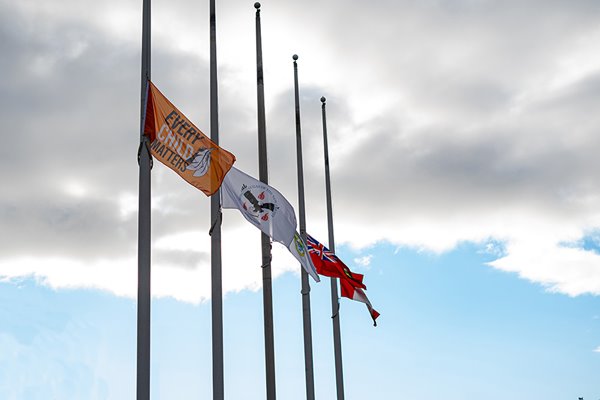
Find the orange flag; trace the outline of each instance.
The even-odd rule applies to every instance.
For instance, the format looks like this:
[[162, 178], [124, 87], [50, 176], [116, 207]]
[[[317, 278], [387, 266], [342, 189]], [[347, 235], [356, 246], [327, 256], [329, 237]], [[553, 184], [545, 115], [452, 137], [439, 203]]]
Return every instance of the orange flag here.
[[183, 179], [209, 196], [215, 193], [221, 185], [223, 179], [235, 161], [235, 156], [214, 143], [198, 128], [184, 116], [156, 87], [152, 82], [148, 81], [148, 91], [145, 120], [144, 134], [149, 137], [151, 154], [157, 159], [180, 175]]

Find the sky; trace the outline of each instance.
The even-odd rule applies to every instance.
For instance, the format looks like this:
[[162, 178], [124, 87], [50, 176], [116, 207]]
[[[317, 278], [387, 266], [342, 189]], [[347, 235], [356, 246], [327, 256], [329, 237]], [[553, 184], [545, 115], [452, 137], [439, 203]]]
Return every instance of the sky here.
[[[600, 399], [597, 372], [600, 368], [600, 182], [600, 53], [600, 4], [596, 1], [487, 0], [264, 1], [261, 7], [269, 180], [298, 210], [292, 54], [298, 54], [307, 231], [326, 245], [327, 232], [320, 96], [326, 96], [336, 253], [353, 271], [364, 274], [368, 297], [381, 315], [375, 329], [363, 304], [340, 299], [346, 399], [492, 399]], [[126, 399], [135, 397], [136, 343], [138, 142], [140, 121], [141, 1], [0, 1], [0, 120], [5, 128], [0, 149], [0, 379], [1, 399]], [[211, 398], [210, 236], [209, 199], [166, 167], [156, 162], [152, 171], [152, 400]], [[222, 233], [224, 306], [225, 398], [265, 399], [260, 233], [234, 210], [224, 210]], [[154, 1], [152, 5], [152, 81], [177, 107], [209, 136], [209, 57], [208, 2]], [[236, 168], [258, 176], [254, 1], [217, 2], [220, 145], [237, 156]], [[300, 267], [282, 245], [273, 244], [274, 329], [277, 394], [281, 399], [305, 399]], [[329, 282], [310, 283], [316, 398], [335, 399]]]

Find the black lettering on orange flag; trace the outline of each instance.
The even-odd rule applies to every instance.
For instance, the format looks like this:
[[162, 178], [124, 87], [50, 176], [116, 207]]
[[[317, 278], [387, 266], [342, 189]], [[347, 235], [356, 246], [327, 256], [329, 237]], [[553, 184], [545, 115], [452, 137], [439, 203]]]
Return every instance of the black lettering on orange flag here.
[[155, 158], [174, 171], [190, 184], [209, 196], [215, 193], [219, 188], [225, 176], [235, 161], [235, 156], [214, 143], [166, 98], [156, 87], [152, 82], [148, 82], [148, 91], [144, 130], [144, 134], [149, 137], [151, 144], [150, 151]]

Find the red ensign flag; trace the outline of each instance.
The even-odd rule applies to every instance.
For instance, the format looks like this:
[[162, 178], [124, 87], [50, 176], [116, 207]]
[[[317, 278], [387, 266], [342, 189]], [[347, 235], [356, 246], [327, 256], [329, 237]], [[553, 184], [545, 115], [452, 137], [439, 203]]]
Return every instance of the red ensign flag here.
[[341, 295], [350, 299], [365, 303], [373, 320], [376, 327], [376, 320], [380, 314], [373, 308], [364, 291], [366, 287], [363, 283], [363, 275], [354, 273], [332, 252], [307, 233], [307, 245], [311, 259], [318, 273], [322, 275], [340, 279]]

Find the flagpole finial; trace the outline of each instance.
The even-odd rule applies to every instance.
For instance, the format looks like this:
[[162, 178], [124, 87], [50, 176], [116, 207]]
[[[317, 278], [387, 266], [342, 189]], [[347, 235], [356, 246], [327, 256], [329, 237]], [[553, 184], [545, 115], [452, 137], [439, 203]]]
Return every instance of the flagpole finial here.
[[259, 2], [256, 2], [255, 1], [254, 6], [257, 10], [260, 9], [261, 5]]
[[320, 100], [324, 105], [326, 101], [326, 99], [323, 95]]
[[296, 54], [295, 53], [292, 57], [294, 61], [298, 60], [298, 55]]

